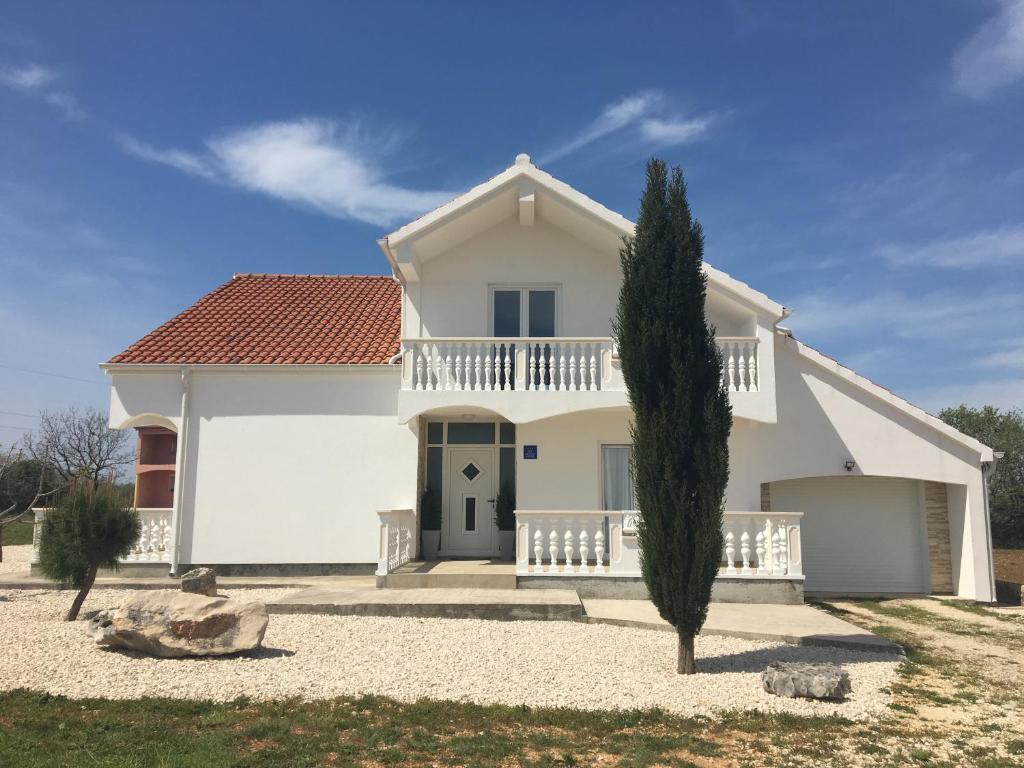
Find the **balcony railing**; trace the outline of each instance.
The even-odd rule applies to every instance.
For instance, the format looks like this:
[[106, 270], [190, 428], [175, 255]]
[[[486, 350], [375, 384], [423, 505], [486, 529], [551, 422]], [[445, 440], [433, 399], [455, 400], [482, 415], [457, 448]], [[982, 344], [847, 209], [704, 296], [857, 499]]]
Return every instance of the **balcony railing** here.
[[[172, 509], [168, 508], [137, 508], [141, 523], [140, 535], [122, 562], [148, 562], [169, 563], [172, 531]], [[33, 546], [31, 562], [38, 563], [43, 522], [49, 509], [44, 508], [34, 508], [35, 520], [33, 531]]]
[[[633, 512], [516, 510], [516, 571], [518, 575], [571, 576], [640, 576], [635, 538], [637, 514]], [[727, 511], [723, 517], [723, 548], [719, 578], [780, 579], [802, 579], [801, 512], [761, 512]]]
[[446, 391], [596, 391], [606, 388], [609, 383], [613, 340], [605, 338], [432, 338], [428, 339], [406, 339], [403, 343], [406, 351], [405, 388], [415, 390]]
[[[595, 391], [624, 389], [621, 375], [617, 375], [617, 357], [612, 338], [449, 338], [404, 339], [403, 389], [421, 391]], [[718, 337], [717, 342], [723, 357], [723, 385], [731, 392], [755, 392], [759, 390], [758, 341], [756, 337]]]

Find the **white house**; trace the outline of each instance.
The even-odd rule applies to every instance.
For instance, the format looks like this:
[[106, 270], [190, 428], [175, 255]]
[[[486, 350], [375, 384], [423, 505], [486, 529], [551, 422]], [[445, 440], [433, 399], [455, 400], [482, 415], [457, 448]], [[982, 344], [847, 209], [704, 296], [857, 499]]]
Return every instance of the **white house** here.
[[[611, 332], [620, 278], [619, 247], [634, 225], [519, 156], [511, 168], [378, 241], [393, 276], [238, 275], [102, 366], [112, 379], [111, 426], [140, 429], [139, 504], [147, 525], [132, 559], [179, 571], [188, 565], [214, 565], [226, 572], [259, 569], [286, 572], [374, 572], [384, 576], [413, 558], [514, 557], [520, 583], [614, 584], [639, 575], [628, 466], [630, 412]], [[994, 597], [986, 486], [992, 450], [795, 339], [781, 324], [790, 311], [747, 285], [708, 266], [707, 314], [717, 330], [734, 417], [720, 591], [721, 599], [740, 599], [758, 585], [780, 600], [815, 593], [949, 593], [986, 602]], [[442, 495], [442, 531], [422, 538], [428, 551], [420, 552], [420, 498], [428, 483]], [[498, 533], [493, 502], [502, 483], [515, 484], [515, 535]]]

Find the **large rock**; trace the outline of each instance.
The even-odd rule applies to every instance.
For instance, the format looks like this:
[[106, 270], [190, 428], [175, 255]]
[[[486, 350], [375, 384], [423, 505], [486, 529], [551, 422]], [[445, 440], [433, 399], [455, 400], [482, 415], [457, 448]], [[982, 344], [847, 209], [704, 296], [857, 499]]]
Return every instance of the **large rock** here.
[[820, 664], [773, 662], [762, 673], [761, 677], [765, 690], [778, 696], [792, 698], [796, 697], [829, 700], [842, 700], [852, 691], [848, 672], [834, 664]]
[[268, 623], [268, 614], [264, 604], [256, 602], [241, 603], [224, 597], [212, 597], [176, 591], [141, 591], [114, 610], [101, 611], [89, 621], [88, 632], [99, 645], [134, 650], [161, 657], [220, 655], [255, 649], [261, 645]]
[[198, 568], [189, 571], [182, 575], [180, 581], [180, 588], [182, 592], [199, 594], [213, 597], [217, 595], [216, 572], [210, 568]]

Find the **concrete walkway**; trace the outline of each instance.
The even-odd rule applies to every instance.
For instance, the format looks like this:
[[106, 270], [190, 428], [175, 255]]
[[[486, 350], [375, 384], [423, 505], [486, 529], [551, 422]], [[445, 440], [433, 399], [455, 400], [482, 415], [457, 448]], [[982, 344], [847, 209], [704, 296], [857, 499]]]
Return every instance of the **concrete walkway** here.
[[[675, 631], [659, 615], [653, 603], [643, 600], [580, 599], [574, 590], [558, 589], [526, 590], [455, 588], [379, 589], [357, 589], [320, 586], [288, 595], [267, 605], [269, 613], [307, 613], [340, 615], [475, 618], [498, 620], [563, 620], [610, 624], [662, 631]], [[900, 646], [810, 605], [751, 604], [747, 603], [712, 603], [701, 634], [772, 641], [811, 646], [828, 646], [879, 652], [903, 653]]]
[[[822, 610], [806, 604], [796, 605], [738, 603], [712, 603], [709, 607], [708, 616], [701, 633], [705, 634], [750, 639], [770, 640], [808, 646], [830, 646], [880, 652], [902, 653], [902, 649], [891, 641], [845, 621]], [[654, 604], [645, 600], [583, 599], [585, 621], [674, 632], [674, 628], [661, 618]]]
[[301, 613], [372, 616], [409, 616], [427, 618], [471, 618], [501, 620], [558, 620], [579, 621], [583, 619], [583, 608], [576, 591], [563, 589], [529, 590], [483, 588], [343, 589], [329, 587], [316, 587], [291, 594], [267, 605], [269, 613]]
[[[273, 589], [299, 589], [317, 587], [329, 587], [341, 589], [375, 589], [375, 579], [374, 575], [279, 576], [218, 576], [217, 581], [218, 585], [228, 588]], [[180, 589], [180, 580], [166, 575], [134, 575], [107, 573], [97, 576], [94, 587], [109, 589]], [[61, 586], [38, 575], [24, 571], [0, 575], [0, 589], [61, 589]]]

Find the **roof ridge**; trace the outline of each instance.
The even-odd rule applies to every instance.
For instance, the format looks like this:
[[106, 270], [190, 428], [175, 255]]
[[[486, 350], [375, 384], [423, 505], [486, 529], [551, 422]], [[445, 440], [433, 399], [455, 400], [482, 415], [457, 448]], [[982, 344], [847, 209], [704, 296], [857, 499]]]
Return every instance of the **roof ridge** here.
[[251, 273], [237, 272], [232, 274], [232, 279], [245, 278], [319, 278], [346, 279], [377, 279], [394, 280], [393, 275], [381, 274], [317, 274], [295, 273]]

